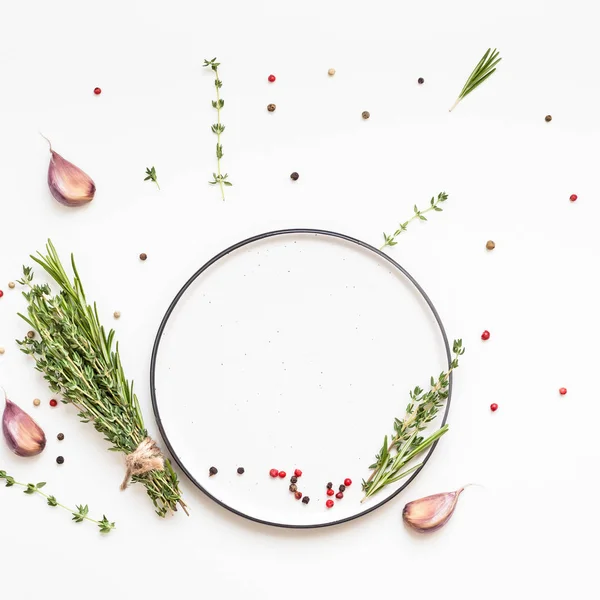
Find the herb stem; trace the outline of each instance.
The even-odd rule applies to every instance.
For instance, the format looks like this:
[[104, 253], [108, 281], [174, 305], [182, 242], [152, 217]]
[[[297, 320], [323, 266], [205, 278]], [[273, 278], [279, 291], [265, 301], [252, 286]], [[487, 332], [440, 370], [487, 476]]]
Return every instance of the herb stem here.
[[[222, 108], [220, 100], [220, 86], [216, 85], [217, 109], [217, 148], [221, 147], [221, 135], [222, 131], [221, 124], [221, 108]], [[221, 190], [222, 200], [225, 200], [223, 180], [221, 172], [221, 161], [222, 153], [217, 151], [217, 172], [220, 189]], [[214, 69], [216, 79], [219, 80], [218, 69], [216, 66]]]

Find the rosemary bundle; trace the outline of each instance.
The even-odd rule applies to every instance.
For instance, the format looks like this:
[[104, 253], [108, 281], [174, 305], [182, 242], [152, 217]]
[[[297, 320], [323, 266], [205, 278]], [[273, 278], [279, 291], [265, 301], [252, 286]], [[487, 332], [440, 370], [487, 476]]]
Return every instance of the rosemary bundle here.
[[463, 99], [480, 85], [496, 71], [496, 65], [502, 60], [499, 56], [499, 52], [495, 49], [492, 51], [490, 47], [483, 56], [467, 80], [464, 86], [454, 104], [449, 110], [451, 112], [459, 103]]
[[436, 381], [432, 376], [430, 382], [431, 388], [427, 393], [419, 387], [410, 392], [410, 399], [404, 419], [395, 418], [393, 428], [394, 432], [389, 438], [385, 436], [380, 452], [376, 456], [376, 462], [368, 468], [373, 469], [369, 478], [361, 483], [365, 495], [361, 502], [372, 496], [388, 485], [397, 482], [420, 468], [423, 462], [407, 468], [408, 464], [448, 431], [447, 423], [425, 439], [421, 434], [430, 422], [434, 420], [449, 394], [449, 377], [451, 372], [458, 367], [458, 359], [464, 352], [461, 339], [453, 341], [453, 357], [448, 371], [441, 373]]
[[[88, 305], [73, 256], [71, 260], [74, 278], [72, 283], [66, 272], [50, 239], [46, 247], [47, 256], [40, 254], [30, 257], [45, 270], [61, 289], [54, 297], [48, 284], [32, 284], [33, 274], [31, 267], [23, 267], [23, 278], [18, 282], [27, 287], [23, 294], [28, 303], [27, 316], [19, 314], [39, 335], [39, 339], [26, 337], [18, 342], [23, 352], [35, 358], [37, 370], [43, 373], [52, 391], [62, 395], [64, 403], [73, 404], [79, 411], [78, 415], [83, 423], [91, 422], [112, 446], [109, 450], [127, 453], [128, 472], [132, 480], [145, 486], [159, 516], [163, 517], [170, 511], [176, 511], [179, 504], [187, 514], [185, 503], [182, 499], [177, 476], [168, 460], [163, 458], [147, 434], [138, 400], [124, 374], [117, 345], [113, 350], [114, 330], [107, 333], [100, 323], [96, 306]], [[152, 471], [142, 465], [144, 461], [152, 465]], [[133, 466], [129, 464], [133, 456], [136, 460]], [[141, 456], [140, 449], [147, 452]]]

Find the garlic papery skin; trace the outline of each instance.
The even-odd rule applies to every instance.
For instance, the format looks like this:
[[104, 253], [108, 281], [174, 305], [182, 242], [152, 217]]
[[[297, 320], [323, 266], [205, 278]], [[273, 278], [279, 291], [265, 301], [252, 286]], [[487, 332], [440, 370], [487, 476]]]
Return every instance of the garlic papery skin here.
[[3, 415], [2, 424], [3, 433], [8, 446], [17, 455], [23, 457], [30, 457], [39, 454], [44, 450], [46, 443], [46, 438], [43, 431], [32, 418], [15, 404], [6, 398], [6, 403]]
[[49, 140], [47, 140], [50, 145], [51, 158], [48, 170], [48, 185], [51, 193], [56, 200], [62, 204], [71, 207], [80, 206], [88, 203], [93, 200], [96, 189], [94, 182], [85, 172], [53, 150]]
[[406, 524], [418, 532], [432, 532], [444, 526], [452, 516], [460, 495], [465, 487], [453, 492], [441, 493], [425, 497], [408, 503], [403, 510], [403, 519]]

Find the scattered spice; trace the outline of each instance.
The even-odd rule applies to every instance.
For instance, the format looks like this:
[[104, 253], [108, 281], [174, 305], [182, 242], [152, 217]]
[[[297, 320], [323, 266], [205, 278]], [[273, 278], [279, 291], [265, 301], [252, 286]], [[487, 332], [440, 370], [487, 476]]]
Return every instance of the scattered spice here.
[[0, 291], [0, 298], [2, 298], [4, 294], [4, 293], [1, 289]]
[[5, 349], [4, 347], [0, 347], [0, 355], [3, 355], [5, 353]]
[[333, 487], [333, 483], [332, 482], [328, 482], [326, 486], [328, 488], [326, 489], [331, 489]]
[[64, 435], [63, 433], [59, 433], [57, 434], [57, 438], [59, 441], [63, 441], [65, 436]]
[[52, 399], [49, 401], [49, 405], [52, 407], [56, 407], [58, 404], [58, 403], [56, 399]]
[[41, 403], [40, 399], [36, 398], [33, 401], [33, 405], [37, 407], [38, 405], [39, 407]]
[[297, 485], [292, 483], [289, 487], [289, 491], [294, 493], [298, 491]]
[[51, 155], [48, 171], [47, 180], [50, 191], [53, 197], [60, 203], [69, 207], [75, 207], [82, 206], [92, 201], [94, 197], [96, 189], [94, 182], [87, 174], [75, 165], [65, 159], [52, 149], [51, 143], [46, 137], [42, 136], [48, 142]]
[[336, 493], [336, 498], [338, 499], [342, 499], [344, 496], [343, 492], [339, 491], [341, 492]]
[[279, 471], [278, 476], [282, 479], [286, 477], [286, 472], [284, 471]]
[[346, 490], [346, 486], [343, 484], [342, 483], [339, 487], [339, 490], [340, 492], [344, 492]]
[[157, 174], [154, 166], [150, 167], [152, 168], [146, 168], [146, 169], [144, 181], [146, 181], [150, 180], [154, 182], [159, 190], [160, 190], [160, 186], [157, 180]]
[[245, 473], [245, 469], [242, 467], [238, 467], [237, 469], [237, 473], [240, 475], [244, 474]]
[[493, 402], [490, 406], [490, 410], [493, 412], [495, 412], [498, 408], [498, 404], [494, 403]]
[[328, 490], [327, 488], [327, 495], [330, 496], [334, 495], [335, 493], [333, 489], [329, 488]]
[[348, 478], [347, 477], [344, 481], [344, 485], [347, 487], [351, 486], [352, 484], [352, 480]]
[[304, 504], [308, 504], [310, 502], [310, 498], [308, 496], [304, 496], [302, 499], [302, 501]]
[[276, 105], [271, 103], [267, 106], [267, 110], [270, 112], [274, 112], [276, 109]]
[[121, 317], [121, 313], [119, 311], [115, 311], [113, 314], [113, 316], [115, 319], [119, 319]]
[[214, 83], [216, 92], [216, 101], [212, 100], [212, 106], [217, 110], [217, 123], [211, 126], [212, 132], [217, 135], [216, 153], [217, 161], [217, 173], [213, 173], [213, 181], [208, 182], [211, 185], [219, 185], [221, 193], [222, 200], [225, 200], [224, 187], [233, 185], [231, 182], [227, 181], [228, 173], [222, 174], [221, 169], [221, 159], [223, 156], [223, 148], [221, 142], [221, 136], [225, 129], [225, 125], [221, 123], [221, 111], [224, 105], [224, 100], [220, 98], [220, 90], [222, 86], [222, 82], [219, 78], [218, 69], [220, 63], [216, 62], [216, 57], [209, 61], [205, 59], [203, 67], [210, 67], [213, 71], [215, 75]]
[[94, 94], [96, 95], [100, 95], [102, 90], [101, 89], [100, 87], [96, 87], [95, 89], [94, 87]]
[[424, 214], [433, 210], [436, 212], [442, 212], [443, 210], [439, 205], [447, 200], [448, 196], [445, 192], [440, 192], [436, 200], [434, 197], [431, 198], [429, 207], [420, 211], [415, 203], [413, 209], [414, 213], [412, 217], [405, 222], [400, 224], [394, 234], [390, 235], [383, 233], [384, 243], [379, 249], [382, 250], [387, 246], [393, 246], [397, 244], [396, 239], [402, 232], [406, 231], [407, 227], [413, 220], [418, 219], [422, 221], [428, 221]]
[[567, 393], [567, 389], [565, 387], [561, 387], [559, 390], [559, 393], [562, 395], [566, 395]]
[[545, 117], [545, 121], [547, 122], [551, 122], [552, 120], [552, 116], [550, 115], [546, 115]]
[[328, 508], [332, 508], [334, 505], [334, 501], [330, 499], [326, 502], [327, 509]]
[[482, 334], [481, 335], [481, 339], [484, 341], [488, 340], [490, 337], [490, 333], [488, 330], [484, 330]]
[[73, 517], [72, 521], [80, 523], [86, 520], [96, 524], [99, 528], [101, 533], [107, 533], [116, 527], [114, 522], [109, 522], [105, 516], [100, 522], [87, 516], [89, 511], [88, 506], [78, 505], [75, 510], [69, 508], [59, 503], [56, 498], [41, 491], [46, 484], [44, 481], [36, 484], [30, 483], [26, 484], [15, 481], [13, 477], [8, 475], [5, 471], [0, 470], [0, 480], [5, 480], [5, 487], [19, 486], [25, 488], [24, 493], [30, 495], [39, 494], [45, 498], [49, 507], [60, 507], [70, 512]]
[[570, 197], [570, 201], [573, 202], [577, 200], [578, 198], [579, 197], [575, 194], [572, 194]]
[[334, 76], [336, 72], [337, 71], [333, 68], [330, 68], [328, 71], [328, 75], [330, 76]]
[[294, 173], [291, 173], [290, 177], [293, 181], [297, 181], [299, 178], [299, 174], [296, 172], [292, 172]]
[[464, 488], [458, 490], [453, 492], [436, 494], [413, 501], [406, 504], [403, 510], [403, 520], [410, 527], [419, 532], [432, 532], [444, 526], [452, 516], [457, 503], [458, 499]]
[[279, 473], [278, 469], [271, 469], [269, 473], [272, 478], [274, 478], [278, 477]]
[[300, 491], [296, 491], [294, 494], [296, 500], [298, 500], [302, 498], [302, 493]]
[[489, 250], [493, 250], [495, 247], [495, 242], [491, 240], [488, 240], [486, 244], [486, 248]]
[[8, 399], [5, 393], [5, 406], [2, 419], [2, 428], [5, 440], [10, 450], [18, 456], [25, 457], [35, 456], [41, 453], [44, 449], [46, 445], [46, 438], [44, 432], [40, 427], [28, 414], [15, 404]]
[[64, 458], [63, 456], [58, 456], [56, 459], [57, 464], [63, 464], [65, 459]]
[[271, 82], [271, 83], [276, 81], [276, 79], [275, 75], [272, 74], [268, 76], [268, 81]]
[[15, 287], [15, 283], [12, 281], [8, 283], [8, 287], [11, 289], [14, 289]]
[[452, 111], [457, 105], [463, 99], [494, 73], [496, 69], [495, 66], [503, 59], [499, 58], [498, 59], [499, 53], [496, 49], [492, 52], [490, 47], [485, 53], [469, 77], [453, 106], [448, 110]]
[[367, 111], [363, 111], [362, 113], [362, 117], [365, 121], [366, 120], [370, 118], [370, 113]]
[[423, 84], [424, 82], [424, 78], [420, 77], [418, 79], [418, 84]]
[[302, 475], [302, 471], [299, 469], [295, 469], [294, 474], [295, 477], [301, 477]]
[[218, 469], [215, 467], [213, 466], [209, 468], [209, 477], [216, 475], [218, 473]]
[[29, 339], [33, 339], [35, 336], [35, 332], [31, 330], [27, 332], [27, 336]]
[[139, 259], [142, 261], [146, 261], [147, 259], [147, 255], [146, 253], [142, 253], [139, 255]]
[[290, 482], [293, 483], [297, 483], [298, 479], [296, 476], [293, 476], [290, 478]]

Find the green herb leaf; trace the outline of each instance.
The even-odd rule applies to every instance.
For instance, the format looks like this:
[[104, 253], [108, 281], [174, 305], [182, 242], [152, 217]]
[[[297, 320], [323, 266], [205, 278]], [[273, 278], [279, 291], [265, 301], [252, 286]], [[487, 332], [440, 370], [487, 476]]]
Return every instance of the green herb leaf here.
[[450, 109], [451, 111], [457, 106], [459, 102], [485, 81], [487, 79], [496, 71], [496, 65], [502, 60], [499, 56], [499, 52], [495, 49], [492, 51], [490, 47], [485, 53], [467, 80], [455, 103]]

